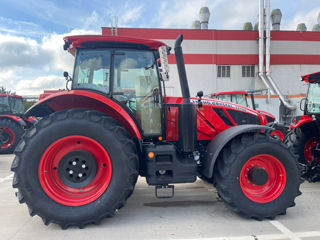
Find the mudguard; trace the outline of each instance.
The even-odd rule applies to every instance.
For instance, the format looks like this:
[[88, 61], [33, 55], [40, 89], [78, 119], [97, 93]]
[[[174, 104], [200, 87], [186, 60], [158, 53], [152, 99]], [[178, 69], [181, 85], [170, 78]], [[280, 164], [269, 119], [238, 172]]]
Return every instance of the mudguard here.
[[136, 124], [133, 119], [121, 106], [111, 99], [99, 94], [98, 93], [80, 90], [73, 90], [69, 91], [61, 91], [57, 93], [50, 95], [43, 99], [38, 102], [33, 106], [25, 113], [25, 117], [27, 118], [31, 116], [38, 117], [44, 117], [52, 113], [68, 109], [77, 108], [84, 108], [99, 111], [104, 113], [110, 116], [121, 123], [131, 135], [134, 138], [142, 139], [140, 132]]
[[205, 159], [202, 164], [202, 167], [199, 172], [207, 178], [211, 178], [213, 175], [213, 170], [217, 159], [221, 151], [228, 142], [229, 142], [237, 136], [243, 134], [243, 133], [254, 132], [262, 132], [260, 131], [267, 132], [275, 130], [273, 128], [265, 126], [248, 124], [249, 125], [240, 125], [233, 127], [227, 129], [219, 134], [209, 143], [207, 147], [207, 151]]
[[24, 120], [18, 116], [12, 115], [0, 115], [0, 119], [2, 118], [3, 120], [3, 118], [12, 120], [18, 123], [23, 127], [27, 125], [26, 124]]
[[293, 118], [291, 123], [290, 126], [291, 129], [295, 129], [300, 127], [302, 125], [309, 122], [313, 122], [314, 120], [311, 116], [305, 115], [301, 115], [303, 116], [297, 116]]

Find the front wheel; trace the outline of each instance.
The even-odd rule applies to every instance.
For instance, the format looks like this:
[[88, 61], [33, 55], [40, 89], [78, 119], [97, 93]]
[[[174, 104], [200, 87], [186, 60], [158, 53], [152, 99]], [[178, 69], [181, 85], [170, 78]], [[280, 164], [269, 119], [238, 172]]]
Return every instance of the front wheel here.
[[235, 139], [226, 147], [218, 160], [217, 166], [214, 177], [217, 184], [218, 193], [227, 205], [229, 207], [236, 212], [247, 217], [258, 219], [269, 218], [273, 218], [277, 215], [281, 214], [285, 214], [288, 207], [294, 206], [294, 200], [300, 194], [299, 187], [301, 183], [299, 169], [295, 157], [288, 148], [282, 143], [280, 139], [258, 133], [245, 134]]
[[0, 122], [0, 129], [2, 130], [1, 135], [1, 139], [0, 154], [10, 154], [12, 153], [19, 142], [24, 132], [24, 130], [22, 126], [17, 122], [13, 120], [9, 119], [1, 119]]
[[95, 111], [79, 109], [74, 109], [55, 113], [43, 119], [26, 133], [15, 151], [16, 155], [11, 168], [14, 172], [13, 187], [19, 188], [17, 195], [20, 203], [26, 202], [29, 209], [30, 215], [39, 215], [47, 226], [50, 222], [59, 224], [63, 229], [73, 225], [81, 228], [90, 223], [98, 224], [103, 218], [113, 216], [116, 210], [125, 205], [127, 199], [133, 191], [138, 175], [138, 158], [136, 148], [127, 131], [112, 118]]

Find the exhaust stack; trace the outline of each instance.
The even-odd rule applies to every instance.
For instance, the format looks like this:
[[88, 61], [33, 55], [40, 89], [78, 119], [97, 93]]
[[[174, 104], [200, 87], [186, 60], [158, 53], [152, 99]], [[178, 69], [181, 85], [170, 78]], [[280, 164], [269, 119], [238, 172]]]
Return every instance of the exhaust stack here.
[[181, 44], [183, 40], [183, 34], [179, 35], [175, 42], [175, 46], [174, 49], [176, 58], [177, 68], [178, 70], [180, 83], [183, 100], [184, 103], [190, 103], [190, 94], [187, 77], [185, 67], [182, 49], [181, 46]]
[[174, 49], [176, 57], [176, 61], [178, 70], [181, 89], [183, 99], [183, 103], [179, 105], [179, 121], [178, 125], [179, 145], [180, 149], [184, 152], [190, 153], [195, 150], [195, 145], [197, 141], [197, 114], [196, 105], [190, 103], [190, 93], [186, 73], [181, 44], [183, 40], [183, 36], [181, 33], [176, 40]]

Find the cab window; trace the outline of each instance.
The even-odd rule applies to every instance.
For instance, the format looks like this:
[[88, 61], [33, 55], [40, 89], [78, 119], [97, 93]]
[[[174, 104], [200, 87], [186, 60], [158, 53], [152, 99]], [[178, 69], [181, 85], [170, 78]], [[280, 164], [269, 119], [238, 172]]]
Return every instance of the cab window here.
[[109, 88], [110, 76], [110, 59], [111, 57], [110, 50], [93, 50], [79, 49], [77, 55], [75, 69], [73, 80], [73, 87], [83, 89], [87, 88], [103, 92], [108, 94], [110, 90]]

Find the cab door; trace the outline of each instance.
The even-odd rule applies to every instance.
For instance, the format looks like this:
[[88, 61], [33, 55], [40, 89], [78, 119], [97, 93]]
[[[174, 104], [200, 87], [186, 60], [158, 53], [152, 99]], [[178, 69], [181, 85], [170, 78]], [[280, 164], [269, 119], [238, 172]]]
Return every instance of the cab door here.
[[129, 108], [143, 132], [143, 136], [157, 136], [162, 135], [161, 103], [160, 90], [160, 83], [157, 70], [156, 60], [153, 52], [145, 50], [121, 50], [123, 49], [114, 51], [112, 90], [112, 97]]

